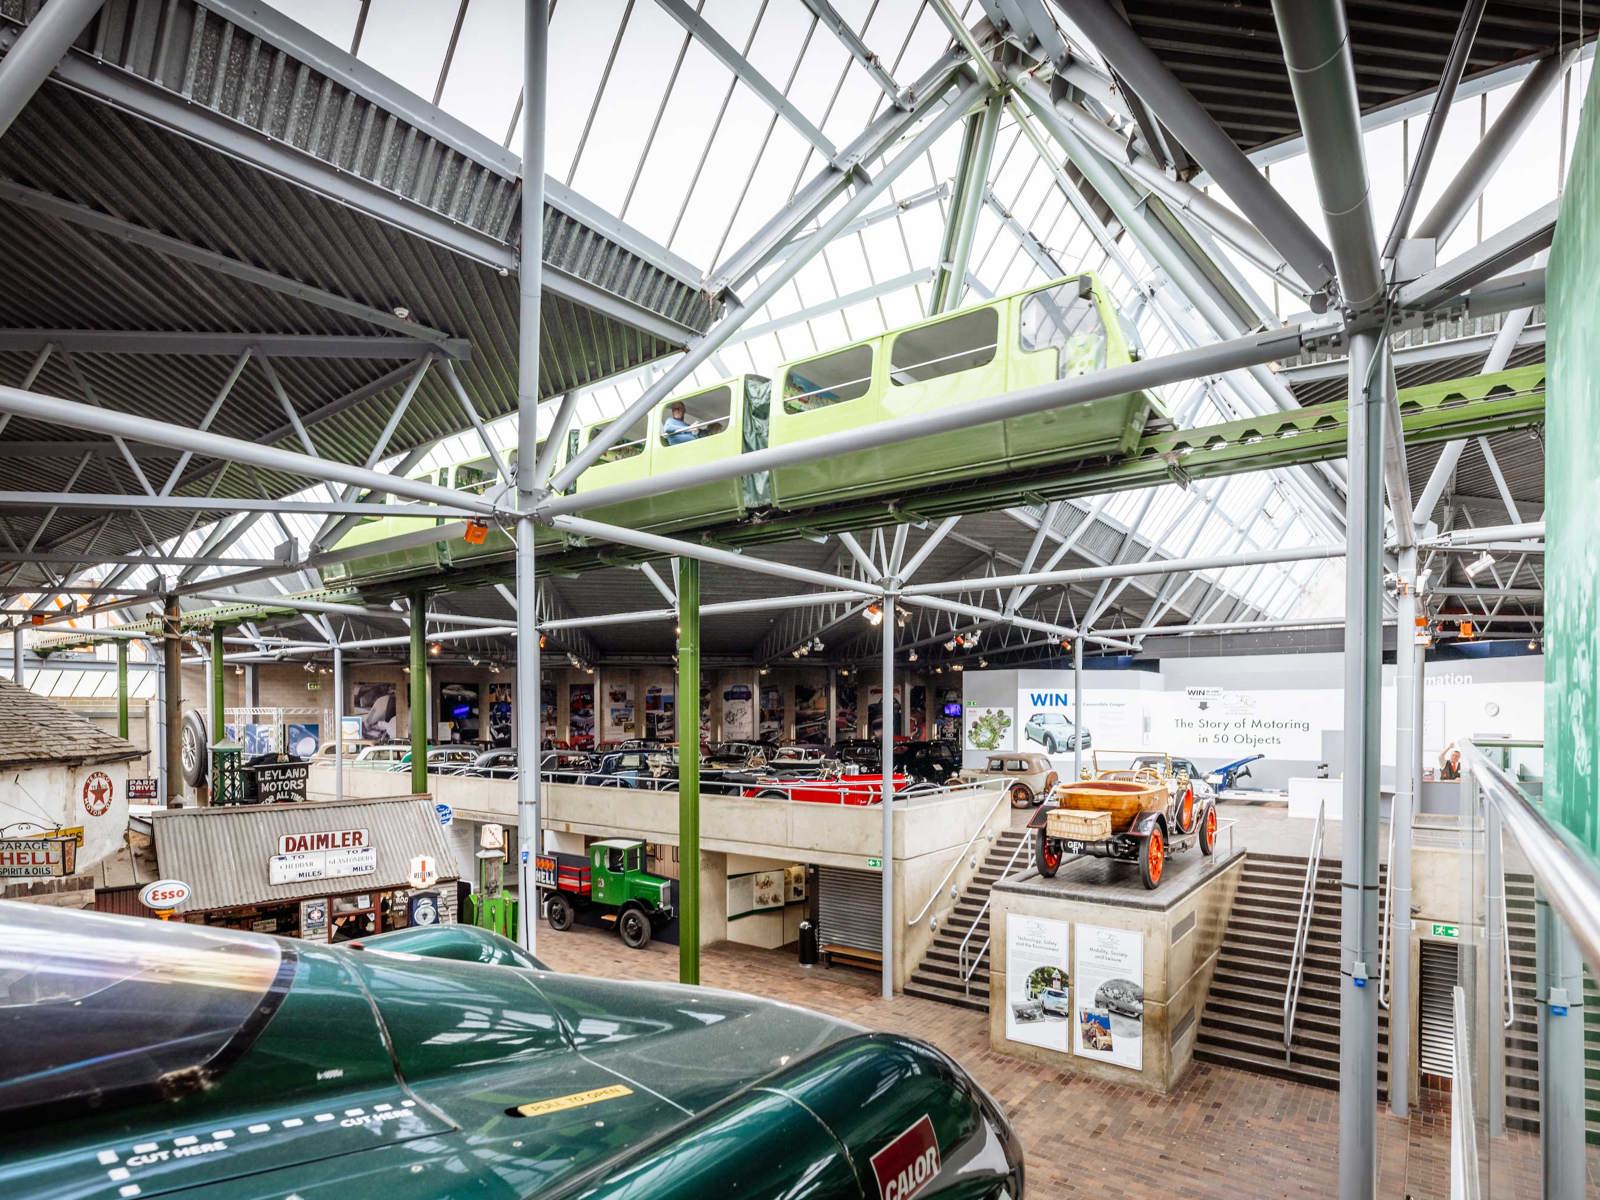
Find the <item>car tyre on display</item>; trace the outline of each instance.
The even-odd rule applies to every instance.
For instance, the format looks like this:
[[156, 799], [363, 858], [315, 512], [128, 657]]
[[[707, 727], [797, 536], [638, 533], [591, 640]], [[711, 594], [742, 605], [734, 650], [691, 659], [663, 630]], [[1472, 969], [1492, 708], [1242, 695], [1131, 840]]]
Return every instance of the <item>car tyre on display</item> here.
[[1011, 807], [1018, 809], [1024, 809], [1034, 806], [1036, 799], [1033, 790], [1025, 783], [1020, 781], [1012, 785], [1010, 792]]
[[1141, 877], [1144, 887], [1148, 890], [1154, 890], [1158, 885], [1163, 874], [1166, 848], [1162, 830], [1158, 827], [1153, 829], [1144, 840], [1139, 857]]
[[1202, 854], [1209, 857], [1214, 854], [1218, 823], [1216, 809], [1214, 804], [1207, 804], [1200, 820], [1199, 844]]
[[756, 798], [763, 799], [774, 799], [785, 800], [789, 798], [789, 794], [785, 790], [774, 788], [769, 788], [761, 791], [756, 794]]
[[197, 787], [205, 782], [207, 775], [207, 732], [204, 718], [198, 710], [190, 709], [184, 715], [181, 728], [181, 765], [182, 777], [188, 785]]
[[546, 915], [550, 926], [557, 931], [565, 931], [571, 928], [574, 922], [575, 911], [570, 901], [564, 896], [558, 893], [552, 893], [547, 900]]
[[642, 910], [636, 907], [625, 908], [618, 918], [618, 932], [624, 944], [633, 949], [642, 949], [649, 943], [652, 933], [650, 920]]
[[1035, 864], [1039, 874], [1046, 878], [1054, 878], [1061, 864], [1061, 851], [1040, 829], [1035, 856]]

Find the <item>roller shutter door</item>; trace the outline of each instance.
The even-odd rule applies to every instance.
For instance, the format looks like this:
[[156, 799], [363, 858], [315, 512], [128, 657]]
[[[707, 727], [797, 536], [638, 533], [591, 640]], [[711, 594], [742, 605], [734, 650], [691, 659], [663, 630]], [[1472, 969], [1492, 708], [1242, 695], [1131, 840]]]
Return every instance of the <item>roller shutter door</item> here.
[[1419, 1068], [1424, 1073], [1449, 1077], [1454, 1066], [1455, 1034], [1452, 994], [1456, 984], [1458, 967], [1457, 946], [1449, 943], [1424, 941], [1420, 945], [1420, 982], [1418, 1039]]
[[819, 943], [824, 946], [833, 945], [882, 952], [881, 876], [878, 872], [819, 866], [817, 870], [817, 902]]

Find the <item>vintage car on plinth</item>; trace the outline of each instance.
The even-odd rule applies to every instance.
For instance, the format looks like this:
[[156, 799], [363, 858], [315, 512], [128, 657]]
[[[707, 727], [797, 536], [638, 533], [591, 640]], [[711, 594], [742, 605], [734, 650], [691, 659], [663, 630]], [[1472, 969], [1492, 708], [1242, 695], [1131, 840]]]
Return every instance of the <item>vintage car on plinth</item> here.
[[[1148, 890], [1159, 886], [1168, 854], [1198, 845], [1205, 856], [1213, 854], [1218, 824], [1214, 800], [1198, 798], [1189, 774], [1172, 770], [1170, 757], [1139, 752], [1096, 751], [1091, 770], [1082, 781], [1057, 786], [1053, 798], [1034, 815], [1027, 826], [1036, 832], [1035, 865], [1041, 877], [1054, 877], [1065, 856], [1090, 856], [1137, 862], [1143, 884]], [[1145, 765], [1101, 767], [1101, 753], [1112, 759], [1146, 760]]]
[[7, 901], [0, 904], [0, 1028], [8, 1054], [0, 1073], [0, 1153], [8, 1200], [156, 1197], [435, 1200], [444, 1197], [649, 1197], [660, 1200], [723, 1196], [863, 1197], [906, 1196], [1020, 1197], [1024, 1187], [1021, 1144], [995, 1102], [939, 1049], [900, 1035], [873, 1033], [796, 1007], [716, 990], [562, 975], [483, 953], [492, 934], [470, 930], [341, 946]]
[[1042, 804], [1059, 782], [1058, 772], [1047, 755], [1033, 752], [991, 753], [982, 768], [966, 768], [949, 779], [949, 784], [974, 783], [997, 779], [1012, 779], [1009, 792], [1013, 808], [1027, 808]]

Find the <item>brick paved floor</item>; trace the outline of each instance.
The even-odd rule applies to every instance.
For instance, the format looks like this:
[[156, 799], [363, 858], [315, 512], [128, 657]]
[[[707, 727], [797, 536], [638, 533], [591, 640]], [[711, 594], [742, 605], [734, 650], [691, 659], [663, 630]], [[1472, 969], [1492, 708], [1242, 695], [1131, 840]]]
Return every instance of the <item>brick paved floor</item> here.
[[[1175, 1094], [1164, 1098], [1128, 1087], [1097, 1082], [996, 1053], [989, 1047], [986, 1018], [978, 1013], [908, 996], [881, 999], [877, 976], [844, 968], [800, 968], [791, 954], [720, 943], [702, 952], [703, 983], [794, 1003], [872, 1028], [920, 1037], [942, 1048], [970, 1071], [1009, 1113], [1024, 1143], [1031, 1196], [1114, 1196], [1128, 1200], [1185, 1198], [1235, 1200], [1275, 1197], [1325, 1197], [1337, 1194], [1337, 1093], [1210, 1064], [1197, 1064]], [[1448, 1196], [1448, 1096], [1431, 1094], [1410, 1122], [1379, 1113], [1380, 1196], [1440, 1200]], [[627, 979], [677, 980], [677, 948], [657, 943], [633, 952], [608, 932], [578, 928], [561, 934], [540, 927], [539, 954], [557, 970]], [[1495, 1177], [1516, 1185], [1485, 1190], [1485, 1197], [1538, 1197], [1536, 1138], [1497, 1143]]]

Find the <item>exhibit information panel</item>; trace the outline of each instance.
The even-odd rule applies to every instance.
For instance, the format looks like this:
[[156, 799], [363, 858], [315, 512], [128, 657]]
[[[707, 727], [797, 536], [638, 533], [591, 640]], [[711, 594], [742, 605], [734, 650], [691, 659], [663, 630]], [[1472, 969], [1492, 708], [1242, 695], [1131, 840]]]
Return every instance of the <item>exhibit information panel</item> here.
[[1108, 928], [1079, 923], [1075, 927], [1074, 979], [1078, 996], [1073, 1022], [1074, 1052], [1081, 1056], [1137, 1070], [1143, 1069], [1144, 994], [1143, 985], [1143, 935], [1137, 931]]
[[1068, 960], [1069, 925], [1065, 922], [1016, 914], [1006, 920], [1007, 987], [1006, 1036], [1011, 1040], [1067, 1053], [1071, 1008]]
[[1594, 108], [1599, 72], [1591, 74], [1585, 116], [1581, 122], [1547, 271], [1548, 381], [1545, 439], [1546, 550], [1544, 575], [1546, 627], [1546, 806], [1592, 856], [1600, 858], [1600, 700], [1600, 521], [1600, 471], [1595, 452], [1600, 442], [1600, 365], [1595, 354], [1594, 333], [1600, 322], [1600, 294], [1593, 285], [1600, 270], [1600, 130]]

